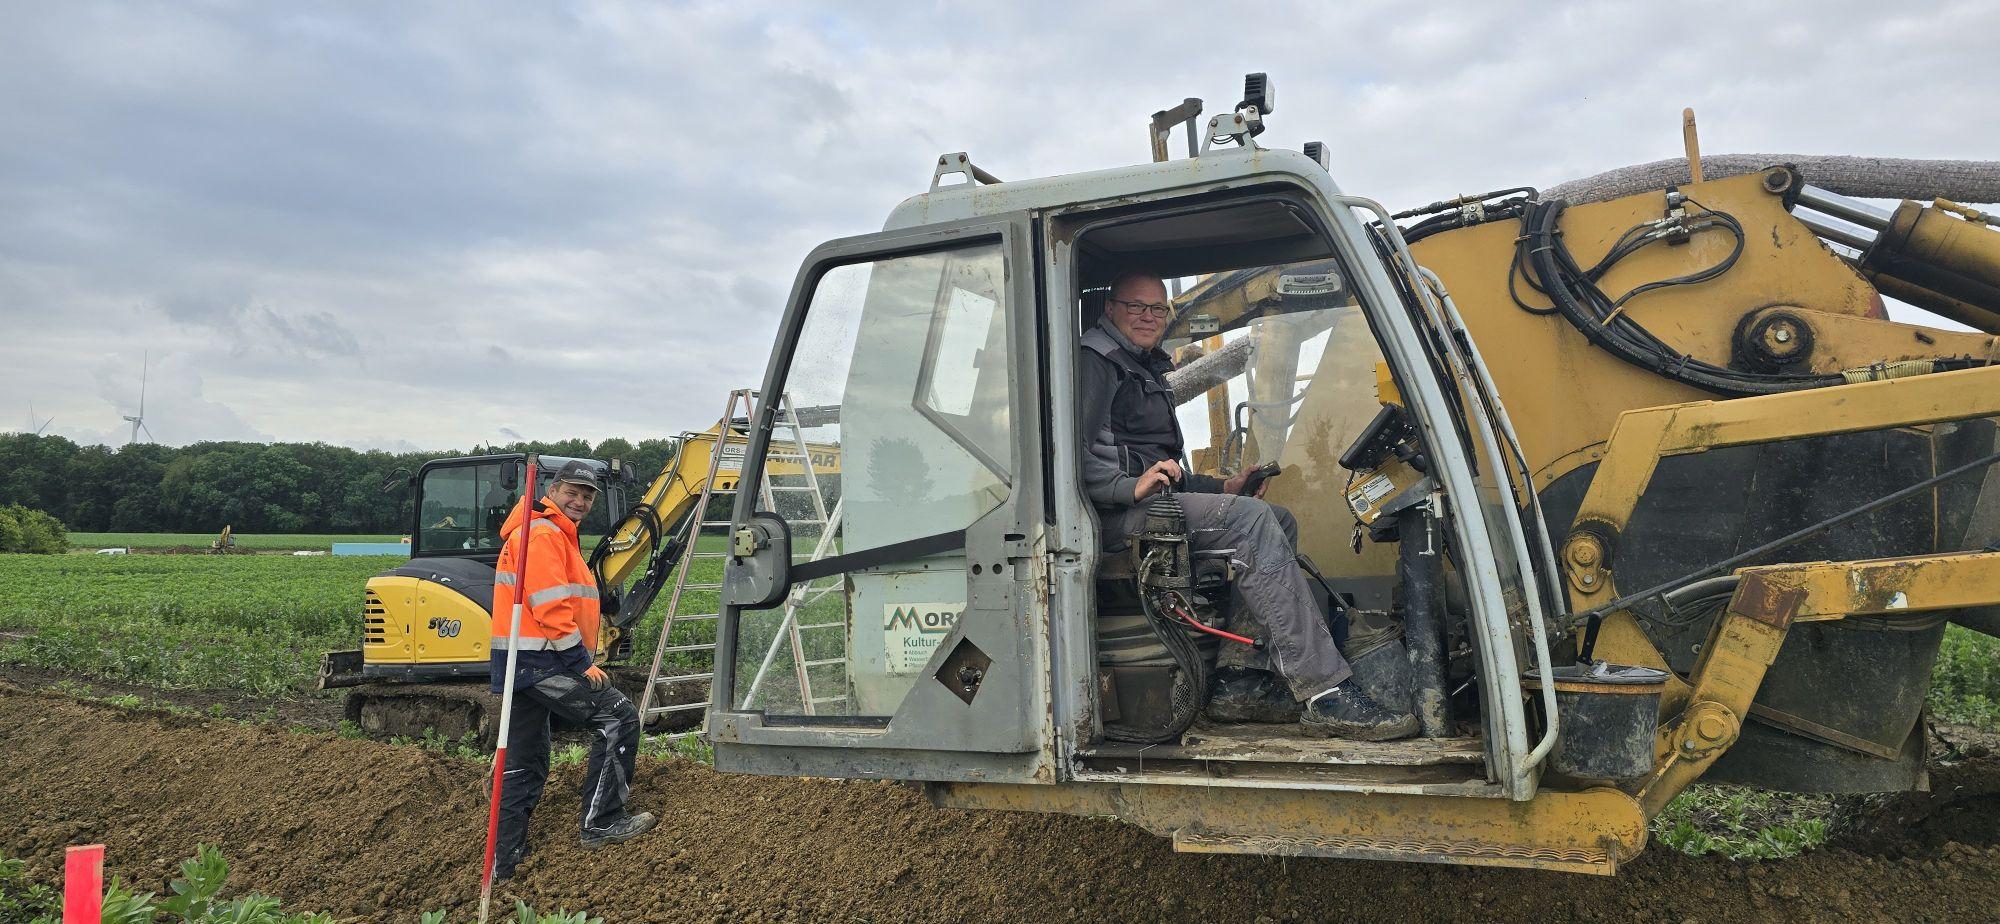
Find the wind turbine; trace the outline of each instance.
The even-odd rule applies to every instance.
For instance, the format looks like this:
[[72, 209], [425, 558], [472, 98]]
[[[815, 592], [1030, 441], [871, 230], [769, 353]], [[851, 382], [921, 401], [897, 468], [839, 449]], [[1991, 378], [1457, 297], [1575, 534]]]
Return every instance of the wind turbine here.
[[38, 424], [36, 422], [37, 417], [31, 400], [30, 403], [30, 413], [28, 421], [28, 431], [39, 437], [53, 421], [52, 417], [44, 419]]
[[142, 355], [142, 387], [138, 414], [134, 416], [127, 415], [122, 418], [132, 424], [132, 434], [129, 443], [137, 443], [140, 432], [144, 431], [148, 439], [154, 439], [149, 429], [144, 426], [144, 412], [147, 370], [149, 362], [149, 352]]

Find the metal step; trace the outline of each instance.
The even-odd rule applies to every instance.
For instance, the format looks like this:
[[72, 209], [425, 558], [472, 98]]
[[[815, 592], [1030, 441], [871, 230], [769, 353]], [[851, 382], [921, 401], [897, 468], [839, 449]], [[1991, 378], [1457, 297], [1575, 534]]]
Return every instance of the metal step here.
[[695, 709], [707, 709], [712, 703], [704, 702], [680, 704], [649, 708], [646, 713], [646, 718], [657, 716], [679, 711], [689, 711]]
[[676, 675], [659, 677], [654, 680], [654, 684], [663, 686], [675, 683], [713, 680], [713, 671], [708, 673]]
[[1387, 860], [1497, 866], [1570, 871], [1610, 876], [1617, 872], [1617, 856], [1601, 848], [1572, 848], [1490, 843], [1473, 840], [1451, 841], [1376, 838], [1363, 835], [1337, 836], [1326, 835], [1310, 836], [1207, 833], [1184, 830], [1175, 831], [1172, 844], [1177, 852], [1204, 853], [1236, 853], [1264, 855]]

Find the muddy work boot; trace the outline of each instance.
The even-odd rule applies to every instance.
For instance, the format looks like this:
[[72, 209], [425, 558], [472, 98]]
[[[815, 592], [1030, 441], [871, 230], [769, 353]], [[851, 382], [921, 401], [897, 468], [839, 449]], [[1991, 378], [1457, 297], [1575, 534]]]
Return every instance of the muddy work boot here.
[[581, 845], [587, 848], [627, 841], [642, 835], [657, 825], [657, 818], [651, 812], [642, 812], [635, 815], [628, 815], [601, 827], [584, 829], [581, 838]]
[[1305, 734], [1318, 737], [1333, 737], [1361, 741], [1387, 741], [1410, 737], [1418, 731], [1418, 722], [1414, 715], [1389, 709], [1377, 703], [1350, 680], [1317, 694], [1307, 701], [1300, 719], [1301, 728]]
[[499, 883], [512, 879], [528, 851], [526, 845], [523, 844], [510, 850], [500, 852], [495, 858], [495, 863], [492, 882]]
[[1211, 698], [1205, 714], [1213, 721], [1228, 723], [1287, 723], [1301, 720], [1301, 706], [1281, 679], [1272, 672], [1238, 667], [1224, 667], [1216, 671]]

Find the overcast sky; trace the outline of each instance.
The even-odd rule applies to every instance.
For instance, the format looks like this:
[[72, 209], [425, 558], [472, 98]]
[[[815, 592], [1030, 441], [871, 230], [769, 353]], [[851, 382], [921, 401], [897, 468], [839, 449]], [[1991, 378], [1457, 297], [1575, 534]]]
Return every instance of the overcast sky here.
[[1993, 68], [1975, 51], [2000, 31], [2000, 4], [1984, 3], [1438, 3], [717, 3], [0, 3], [0, 429], [27, 424], [30, 402], [54, 434], [120, 446], [138, 403], [142, 357], [150, 357], [145, 417], [156, 440], [317, 440], [360, 447], [440, 449], [511, 438], [652, 437], [707, 425], [730, 387], [756, 384], [792, 274], [816, 242], [877, 229], [897, 201], [926, 187], [936, 155], [960, 150], [1005, 179], [1142, 162], [1146, 116], [1192, 95], [1212, 112], [1237, 100], [1244, 71], [1268, 70], [1279, 92], [1267, 145], [1325, 139], [1341, 186], [1400, 207], [1507, 185], [1540, 185], [1680, 153], [1679, 110], [1697, 108], [1705, 151], [1989, 158], [2000, 150]]

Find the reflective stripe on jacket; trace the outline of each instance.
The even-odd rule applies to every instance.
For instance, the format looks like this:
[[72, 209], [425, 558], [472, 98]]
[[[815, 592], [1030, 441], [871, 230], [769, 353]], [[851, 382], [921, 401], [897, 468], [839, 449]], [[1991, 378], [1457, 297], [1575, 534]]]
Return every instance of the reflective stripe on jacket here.
[[520, 549], [527, 508], [525, 501], [516, 505], [500, 531], [505, 541], [497, 563], [491, 614], [493, 679], [496, 690], [503, 676], [512, 608], [519, 592], [525, 590], [525, 604], [516, 644], [519, 670], [561, 669], [580, 672], [591, 665], [600, 627], [599, 594], [596, 583], [579, 548], [576, 524], [551, 504], [543, 502], [528, 534], [528, 568], [525, 588], [517, 587]]

